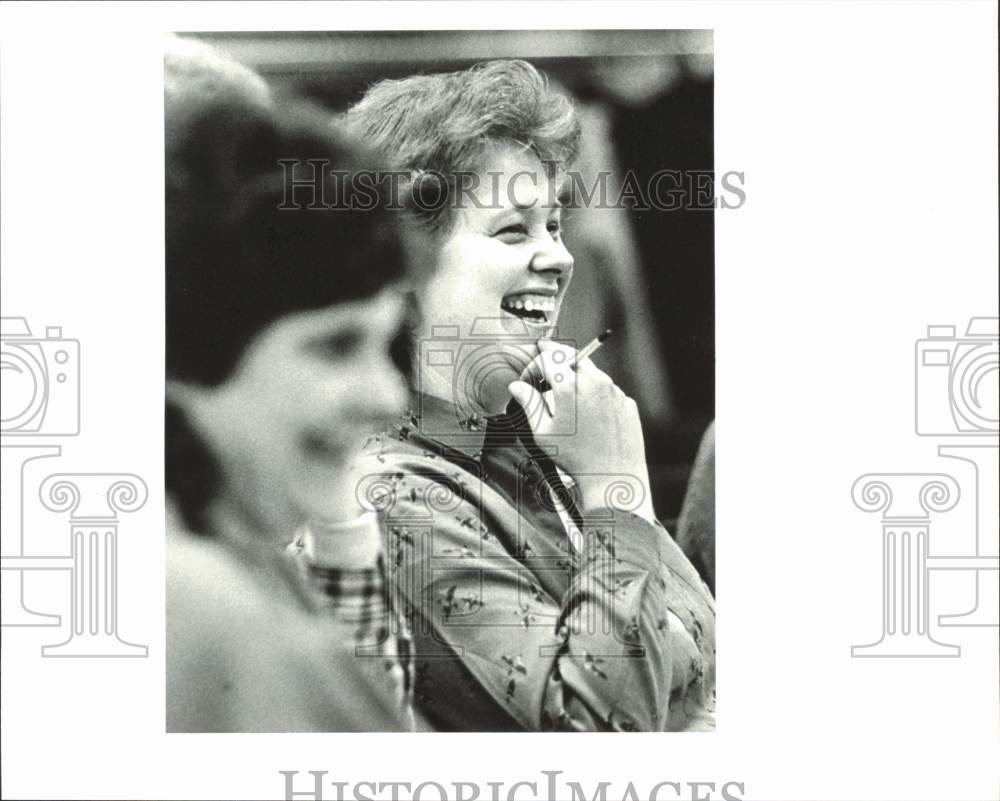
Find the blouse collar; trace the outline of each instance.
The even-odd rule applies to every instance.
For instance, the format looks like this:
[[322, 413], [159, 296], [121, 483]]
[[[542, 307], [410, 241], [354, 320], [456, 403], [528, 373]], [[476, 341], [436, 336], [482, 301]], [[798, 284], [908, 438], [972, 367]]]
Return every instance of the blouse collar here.
[[477, 457], [482, 452], [489, 420], [485, 416], [464, 414], [456, 405], [445, 400], [423, 393], [417, 393], [413, 398], [410, 411], [396, 424], [397, 431], [405, 437], [412, 433], [418, 433], [423, 437], [459, 451], [467, 456]]

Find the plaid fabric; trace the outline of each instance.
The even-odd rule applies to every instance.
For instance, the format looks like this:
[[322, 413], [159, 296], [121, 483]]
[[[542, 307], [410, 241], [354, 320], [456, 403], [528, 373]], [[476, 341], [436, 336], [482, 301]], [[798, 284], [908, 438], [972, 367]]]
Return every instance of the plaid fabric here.
[[319, 614], [333, 622], [348, 640], [345, 644], [352, 647], [356, 657], [380, 664], [396, 683], [396, 694], [401, 703], [409, 706], [412, 701], [413, 674], [411, 637], [408, 625], [390, 597], [390, 589], [385, 579], [384, 561], [380, 555], [375, 567], [367, 569], [344, 569], [310, 565], [304, 553], [304, 541], [299, 538], [289, 546], [289, 553], [298, 566], [305, 581], [307, 592]]

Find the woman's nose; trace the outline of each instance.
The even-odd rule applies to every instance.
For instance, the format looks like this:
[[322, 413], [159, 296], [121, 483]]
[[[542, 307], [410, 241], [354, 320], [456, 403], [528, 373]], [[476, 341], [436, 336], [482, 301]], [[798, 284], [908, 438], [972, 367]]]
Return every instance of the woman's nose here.
[[551, 240], [536, 253], [530, 265], [531, 269], [536, 272], [551, 272], [561, 275], [568, 274], [572, 271], [574, 264], [574, 259], [564, 244], [561, 240]]
[[376, 422], [388, 422], [400, 416], [407, 410], [408, 394], [404, 378], [389, 358], [379, 358], [378, 363], [370, 366], [365, 388], [365, 412]]

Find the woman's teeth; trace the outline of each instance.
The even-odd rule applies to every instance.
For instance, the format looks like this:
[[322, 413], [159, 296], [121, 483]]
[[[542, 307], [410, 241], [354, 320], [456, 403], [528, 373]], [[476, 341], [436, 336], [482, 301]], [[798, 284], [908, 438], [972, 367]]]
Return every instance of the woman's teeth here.
[[555, 298], [550, 296], [521, 294], [508, 296], [502, 299], [501, 308], [520, 317], [524, 317], [537, 320], [547, 321], [549, 315], [555, 311]]

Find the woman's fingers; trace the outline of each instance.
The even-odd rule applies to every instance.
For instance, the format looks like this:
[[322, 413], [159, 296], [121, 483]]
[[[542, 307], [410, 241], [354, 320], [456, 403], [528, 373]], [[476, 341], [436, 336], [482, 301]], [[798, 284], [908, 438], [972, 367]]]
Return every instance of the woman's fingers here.
[[538, 432], [541, 425], [541, 409], [545, 408], [542, 393], [525, 381], [513, 381], [508, 386], [508, 390], [513, 398], [523, 409], [533, 432]]
[[523, 369], [520, 375], [519, 380], [530, 383], [538, 383], [543, 379], [544, 375], [542, 364], [544, 354], [540, 353]]
[[[554, 420], [556, 416], [556, 401], [571, 410], [581, 395], [592, 403], [607, 407], [612, 398], [625, 397], [608, 375], [595, 366], [589, 358], [573, 363], [578, 353], [575, 349], [562, 343], [542, 339], [537, 342], [539, 353], [522, 371], [519, 382], [533, 391], [529, 396], [524, 389], [518, 390], [524, 394], [523, 398], [514, 396], [525, 409], [530, 418], [543, 409], [548, 412], [548, 417]], [[541, 418], [535, 418], [534, 423]]]
[[541, 397], [551, 418], [556, 415], [556, 395], [572, 387], [573, 383], [568, 366], [575, 352], [572, 348], [549, 340], [538, 340], [539, 354], [522, 372], [521, 380], [530, 383], [541, 390]]
[[530, 416], [537, 410], [543, 406], [543, 401], [542, 394], [536, 387], [525, 381], [515, 381], [508, 384], [508, 389], [513, 397], [525, 410]]
[[551, 389], [551, 383], [547, 377], [543, 363], [544, 355], [540, 354], [525, 367], [520, 376], [521, 381], [531, 385], [539, 390], [541, 399], [550, 417], [554, 416], [555, 410], [554, 394]]

